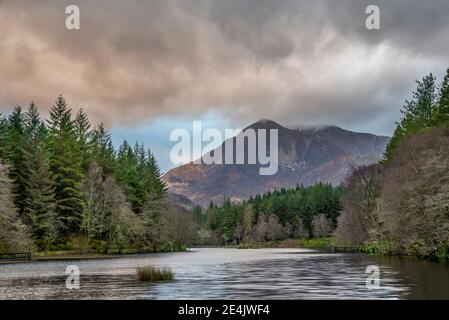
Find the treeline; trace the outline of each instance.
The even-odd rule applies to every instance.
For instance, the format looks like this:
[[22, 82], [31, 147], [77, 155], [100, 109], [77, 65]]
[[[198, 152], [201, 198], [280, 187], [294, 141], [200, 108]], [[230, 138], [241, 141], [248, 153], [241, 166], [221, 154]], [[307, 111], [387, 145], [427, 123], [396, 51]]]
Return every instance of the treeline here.
[[438, 259], [449, 258], [449, 69], [442, 82], [438, 85], [434, 76], [430, 74], [417, 83], [417, 87], [411, 100], [407, 100], [402, 110], [403, 117], [399, 122], [385, 154], [385, 159], [379, 164], [356, 169], [344, 184], [344, 194], [342, 200], [343, 210], [338, 222], [337, 234], [340, 239], [350, 244], [362, 246], [365, 251], [386, 254], [410, 255]]
[[[116, 151], [103, 123], [92, 129], [88, 117], [82, 109], [73, 114], [63, 97], [59, 96], [50, 110], [49, 120], [43, 121], [35, 104], [31, 103], [26, 110], [18, 105], [8, 117], [0, 117], [0, 252], [20, 249], [57, 250], [83, 248], [103, 252], [119, 252], [125, 249], [143, 251], [172, 250], [183, 246], [187, 236], [188, 228], [176, 228], [176, 223], [189, 224], [167, 203], [166, 188], [160, 177], [160, 172], [154, 155], [141, 144], [130, 145], [125, 140]], [[172, 225], [168, 227], [169, 220]]]
[[341, 208], [340, 201], [341, 189], [327, 184], [319, 184], [309, 187], [298, 186], [293, 189], [282, 189], [253, 197], [242, 203], [231, 203], [229, 199], [224, 199], [224, 203], [218, 206], [211, 203], [206, 210], [199, 207], [194, 208], [198, 223], [201, 227], [200, 240], [202, 244], [234, 244], [243, 246], [261, 242], [281, 240], [289, 238], [300, 238], [323, 237], [329, 236], [335, 228]]

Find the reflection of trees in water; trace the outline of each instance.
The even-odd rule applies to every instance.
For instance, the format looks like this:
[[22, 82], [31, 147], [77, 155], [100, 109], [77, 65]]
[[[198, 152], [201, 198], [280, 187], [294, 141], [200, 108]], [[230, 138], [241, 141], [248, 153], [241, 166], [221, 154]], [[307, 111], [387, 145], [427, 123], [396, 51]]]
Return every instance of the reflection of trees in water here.
[[[19, 265], [0, 265], [0, 299], [190, 299], [314, 299], [346, 299], [449, 298], [449, 266], [407, 258], [371, 256], [360, 254], [330, 254], [312, 250], [292, 249], [258, 249], [254, 250], [211, 248], [198, 248], [191, 252], [147, 255], [105, 260], [79, 261], [81, 273], [80, 290], [68, 290], [65, 286], [66, 276], [64, 272], [67, 261], [35, 262]], [[138, 282], [134, 273], [136, 266], [150, 263], [157, 265], [171, 265], [176, 273], [176, 279], [172, 282], [152, 284]], [[380, 290], [368, 290], [364, 284], [368, 275], [365, 271], [368, 265], [376, 265], [380, 267]], [[55, 276], [61, 271], [61, 276]]]
[[409, 293], [406, 298], [409, 299], [449, 299], [449, 265], [446, 263], [440, 263], [415, 259], [416, 258], [380, 256], [375, 258], [379, 264], [384, 264], [389, 266], [391, 270], [401, 276], [403, 283], [411, 288]]

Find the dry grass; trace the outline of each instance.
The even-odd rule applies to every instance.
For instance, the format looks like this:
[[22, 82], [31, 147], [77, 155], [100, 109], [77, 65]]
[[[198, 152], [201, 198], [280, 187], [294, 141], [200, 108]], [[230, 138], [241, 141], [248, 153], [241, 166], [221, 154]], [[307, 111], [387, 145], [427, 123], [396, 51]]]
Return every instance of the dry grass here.
[[167, 267], [166, 267], [144, 266], [146, 267], [138, 267], [136, 272], [138, 280], [144, 282], [149, 282], [166, 281], [173, 280], [174, 278], [174, 274], [171, 268]]

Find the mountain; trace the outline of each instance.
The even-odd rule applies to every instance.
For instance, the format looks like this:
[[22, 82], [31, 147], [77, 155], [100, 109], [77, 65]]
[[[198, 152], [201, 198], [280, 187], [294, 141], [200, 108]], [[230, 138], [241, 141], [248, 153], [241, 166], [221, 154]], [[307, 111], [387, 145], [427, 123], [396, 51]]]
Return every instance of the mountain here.
[[[229, 164], [225, 165], [187, 164], [170, 170], [163, 176], [170, 193], [185, 196], [193, 202], [206, 207], [211, 201], [219, 204], [225, 196], [233, 201], [241, 201], [248, 198], [252, 195], [263, 193], [273, 189], [294, 187], [299, 184], [310, 185], [319, 182], [327, 182], [337, 186], [345, 179], [351, 168], [370, 164], [380, 160], [390, 138], [366, 133], [356, 133], [334, 126], [330, 126], [302, 129], [288, 129], [271, 120], [261, 120], [242, 130], [253, 129], [257, 132], [261, 129], [278, 129], [278, 155], [279, 165], [276, 175], [259, 175], [259, 164]], [[225, 154], [223, 147], [223, 159]], [[235, 147], [235, 136], [233, 142]]]
[[196, 204], [193, 202], [187, 197], [181, 194], [177, 193], [172, 193], [170, 192], [168, 196], [169, 200], [169, 204], [170, 203], [179, 207], [183, 208], [184, 210], [191, 211], [193, 210]]

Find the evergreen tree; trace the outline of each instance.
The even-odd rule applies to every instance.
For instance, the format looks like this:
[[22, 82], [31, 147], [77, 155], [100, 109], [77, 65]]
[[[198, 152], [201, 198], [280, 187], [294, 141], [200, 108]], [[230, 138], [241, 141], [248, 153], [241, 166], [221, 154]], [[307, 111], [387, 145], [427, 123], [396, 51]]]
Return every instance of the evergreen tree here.
[[43, 249], [47, 249], [57, 238], [58, 227], [61, 225], [55, 217], [54, 206], [55, 202], [53, 190], [53, 185], [50, 177], [48, 161], [48, 153], [46, 149], [45, 141], [47, 132], [45, 126], [39, 115], [36, 105], [32, 101], [25, 115], [25, 129], [27, 142], [24, 148], [25, 160], [25, 164], [28, 169], [27, 195], [24, 211], [30, 222], [33, 230], [33, 234]]
[[91, 162], [91, 135], [90, 128], [91, 126], [88, 118], [86, 113], [81, 108], [76, 114], [73, 123], [73, 127], [77, 142], [80, 153], [82, 156], [82, 167], [85, 172]]
[[50, 161], [50, 170], [55, 193], [56, 206], [55, 209], [58, 219], [60, 219], [64, 226], [63, 234], [67, 236], [79, 231], [82, 214], [83, 203], [81, 190], [83, 177], [82, 162], [82, 157], [71, 117], [71, 109], [69, 109], [63, 97], [59, 96], [50, 111], [49, 130], [49, 136], [48, 143], [51, 150]]
[[43, 141], [46, 137], [47, 132], [46, 128], [45, 123], [41, 120], [39, 112], [34, 102], [31, 102], [25, 114], [25, 126], [26, 126], [25, 130], [26, 134], [29, 138], [29, 140], [39, 141]]
[[143, 210], [150, 198], [154, 200], [164, 199], [166, 196], [166, 187], [161, 178], [161, 174], [156, 160], [150, 149], [146, 154], [142, 144], [136, 143], [133, 149], [126, 140], [119, 148], [117, 159], [117, 164], [118, 168], [116, 174], [119, 181], [126, 186], [126, 194], [134, 212], [140, 214]]
[[104, 175], [111, 175], [116, 173], [116, 157], [110, 134], [105, 128], [103, 123], [100, 123], [97, 128], [93, 131], [92, 140], [93, 158], [97, 164], [101, 167]]
[[1, 113], [0, 114], [0, 164], [5, 158], [5, 151], [6, 145], [5, 136], [7, 128], [7, 121]]
[[25, 208], [29, 197], [28, 192], [29, 175], [30, 174], [25, 152], [25, 148], [27, 144], [25, 129], [25, 116], [20, 106], [17, 106], [14, 110], [12, 114], [8, 117], [7, 126], [5, 134], [5, 147], [4, 149], [6, 162], [10, 165], [9, 175], [12, 180], [13, 186], [14, 202], [20, 215], [24, 215]]
[[437, 108], [437, 113], [435, 117], [435, 123], [446, 122], [446, 124], [449, 120], [449, 69], [448, 69], [440, 86], [439, 91], [438, 101]]
[[165, 183], [162, 179], [160, 169], [157, 163], [157, 160], [149, 148], [148, 150], [147, 160], [146, 165], [147, 177], [147, 182], [150, 186], [149, 193], [154, 194], [157, 198], [162, 199], [167, 196], [167, 188]]
[[189, 238], [185, 234], [192, 228], [182, 229], [181, 224], [190, 221], [185, 215], [181, 216], [172, 206], [169, 213], [166, 187], [161, 178], [160, 170], [153, 154], [145, 151], [143, 144], [136, 143], [134, 149], [125, 141], [116, 153], [109, 134], [102, 123], [91, 132], [88, 116], [81, 110], [73, 117], [63, 97], [59, 96], [51, 109], [47, 125], [41, 119], [36, 105], [32, 102], [25, 113], [21, 107], [16, 107], [7, 119], [0, 115], [0, 223], [0, 250], [16, 249], [16, 244], [32, 235], [35, 243], [40, 250], [51, 250], [59, 246], [68, 247], [73, 243], [80, 244], [87, 238], [87, 247], [103, 252], [116, 252], [129, 247], [156, 250], [179, 247]]
[[46, 250], [57, 240], [58, 234], [62, 228], [62, 224], [56, 215], [55, 210], [55, 198], [52, 180], [51, 180], [46, 157], [42, 144], [39, 144], [34, 151], [33, 155], [34, 159], [34, 164], [31, 170], [29, 180], [28, 190], [29, 196], [25, 212], [31, 222], [34, 237], [38, 240], [39, 244], [42, 249]]
[[320, 229], [332, 231], [336, 228], [336, 221], [341, 211], [340, 199], [342, 194], [342, 188], [320, 183], [314, 186], [304, 187], [297, 187], [293, 189], [283, 189], [271, 191], [264, 194], [255, 196], [242, 203], [231, 203], [229, 199], [225, 198], [221, 207], [211, 204], [205, 213], [207, 223], [206, 227], [217, 233], [218, 237], [226, 244], [233, 243], [238, 244], [242, 242], [246, 244], [256, 241], [275, 240], [283, 239], [292, 235], [299, 237], [314, 237], [314, 227], [319, 221]]
[[128, 173], [129, 169], [132, 165], [133, 161], [133, 154], [132, 149], [129, 144], [125, 139], [122, 144], [119, 146], [117, 154], [117, 169], [115, 174], [120, 183], [124, 185], [126, 185], [128, 181]]
[[417, 81], [417, 87], [413, 95], [412, 100], [406, 101], [401, 112], [403, 116], [400, 122], [396, 123], [397, 126], [393, 135], [393, 136], [388, 145], [385, 154], [385, 160], [390, 159], [392, 152], [401, 139], [407, 134], [417, 132], [426, 128], [432, 127], [435, 123], [436, 98], [437, 98], [435, 78], [432, 73], [422, 79], [422, 81]]

